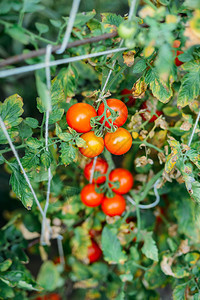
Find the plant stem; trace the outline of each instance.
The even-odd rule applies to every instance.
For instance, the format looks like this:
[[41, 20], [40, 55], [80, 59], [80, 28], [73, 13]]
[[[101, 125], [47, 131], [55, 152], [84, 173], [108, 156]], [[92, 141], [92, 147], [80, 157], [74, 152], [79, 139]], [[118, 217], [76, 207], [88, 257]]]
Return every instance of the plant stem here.
[[139, 243], [140, 238], [141, 224], [141, 218], [139, 204], [139, 199], [137, 199], [136, 202], [137, 203], [136, 208], [137, 223], [137, 238], [136, 242]]
[[[10, 148], [8, 149], [0, 150], [0, 154], [2, 154], [12, 151], [12, 149]], [[26, 148], [26, 145], [25, 144], [21, 144], [23, 145], [15, 146], [15, 149], [19, 149]]]
[[140, 265], [133, 261], [131, 261], [131, 265], [132, 264], [137, 267], [145, 271], [149, 269], [145, 267]]
[[144, 140], [145, 141], [134, 141], [131, 143], [136, 144], [140, 144], [138, 145], [142, 144], [146, 144], [145, 145], [158, 151], [159, 152], [163, 153], [163, 150], [160, 149], [156, 146], [152, 144], [151, 144]]

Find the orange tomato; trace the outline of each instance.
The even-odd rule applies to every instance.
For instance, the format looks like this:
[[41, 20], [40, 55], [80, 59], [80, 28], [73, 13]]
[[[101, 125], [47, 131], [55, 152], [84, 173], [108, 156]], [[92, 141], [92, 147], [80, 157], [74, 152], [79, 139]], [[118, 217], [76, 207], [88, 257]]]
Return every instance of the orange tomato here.
[[69, 108], [66, 115], [66, 120], [69, 126], [78, 132], [82, 133], [89, 132], [92, 128], [90, 124], [90, 119], [97, 116], [97, 114], [94, 108], [90, 105], [86, 103], [76, 103]]
[[79, 150], [84, 156], [92, 158], [99, 155], [103, 151], [104, 147], [104, 141], [102, 137], [97, 137], [92, 130], [88, 132], [83, 134], [81, 137], [86, 143], [87, 144], [83, 147], [79, 148]]
[[123, 196], [119, 195], [120, 194], [115, 194], [112, 198], [104, 197], [102, 204], [102, 206], [101, 206], [104, 213], [109, 216], [114, 216], [121, 215], [124, 211], [126, 207], [126, 202]]
[[105, 136], [104, 143], [105, 141], [105, 146], [110, 153], [117, 155], [121, 155], [127, 152], [128, 152], [132, 145], [132, 138], [130, 133], [125, 129], [121, 127], [120, 127], [113, 133], [107, 133]]
[[[118, 112], [119, 114], [119, 115], [115, 120], [112, 125], [116, 125], [118, 127], [122, 126], [126, 121], [128, 116], [128, 110], [126, 106], [121, 100], [115, 99], [109, 99], [107, 100], [106, 101], [108, 106], [113, 110]], [[104, 112], [104, 103], [102, 102], [99, 107], [98, 112], [98, 116], [101, 116]], [[111, 114], [111, 113], [108, 108], [106, 112], [107, 119]], [[107, 122], [105, 122], [105, 127], [106, 125], [109, 129], [110, 128], [110, 124]], [[104, 117], [103, 116], [100, 120], [100, 123], [103, 123], [104, 119]], [[108, 120], [111, 121], [111, 119]]]
[[117, 168], [113, 170], [112, 170], [109, 176], [110, 181], [113, 182], [119, 182], [119, 188], [112, 188], [112, 183], [111, 186], [112, 190], [116, 193], [121, 194], [125, 194], [129, 192], [129, 191], [132, 187], [134, 182], [132, 174], [127, 170], [122, 168]]

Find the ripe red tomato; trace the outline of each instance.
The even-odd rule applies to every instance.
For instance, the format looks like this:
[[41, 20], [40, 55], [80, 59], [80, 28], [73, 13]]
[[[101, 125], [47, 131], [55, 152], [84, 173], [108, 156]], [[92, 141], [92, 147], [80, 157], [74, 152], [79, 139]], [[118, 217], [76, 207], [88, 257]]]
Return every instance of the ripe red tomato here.
[[85, 140], [86, 144], [86, 146], [79, 148], [79, 150], [83, 155], [87, 157], [92, 158], [99, 155], [103, 151], [104, 147], [104, 141], [102, 137], [97, 137], [94, 133], [93, 131], [88, 131], [90, 132], [85, 133], [82, 135], [81, 136], [82, 139]]
[[105, 146], [110, 153], [117, 155], [121, 155], [127, 152], [128, 152], [132, 145], [132, 138], [130, 133], [125, 129], [121, 127], [120, 127], [113, 133], [107, 133], [104, 138]]
[[112, 190], [116, 193], [121, 194], [125, 194], [129, 192], [129, 191], [132, 187], [134, 182], [132, 174], [127, 170], [122, 168], [117, 168], [110, 172], [109, 178], [111, 182], [114, 182], [118, 181], [119, 183], [119, 188], [112, 188], [112, 184], [111, 186]]
[[180, 54], [185, 53], [182, 51], [177, 50], [176, 54], [175, 63], [177, 67], [183, 64], [185, 62], [180, 61], [178, 57]]
[[173, 48], [179, 48], [181, 44], [182, 43], [178, 40], [175, 40], [173, 43]]
[[[153, 115], [149, 121], [149, 123], [153, 123], [158, 117], [155, 115]], [[141, 105], [141, 109], [145, 109], [148, 108], [147, 105], [146, 101]], [[162, 111], [156, 110], [156, 114], [159, 116], [163, 114]], [[145, 115], [142, 113], [141, 115], [144, 121], [145, 120], [146, 121]], [[148, 111], [150, 114], [150, 110], [147, 109], [147, 113]]]
[[134, 106], [136, 102], [136, 98], [133, 97], [131, 90], [125, 89], [124, 89], [121, 91], [121, 95], [125, 95], [126, 96], [122, 98], [123, 102], [125, 99], [126, 98], [130, 99], [125, 103], [126, 105], [126, 106], [130, 107]]
[[101, 234], [101, 230], [97, 230], [92, 228], [92, 229], [89, 230], [89, 234], [91, 238], [95, 238], [95, 237], [100, 235]]
[[87, 184], [81, 191], [80, 197], [81, 195], [81, 201], [87, 206], [91, 207], [95, 207], [101, 204], [104, 197], [104, 194], [102, 193], [97, 193], [95, 190], [95, 184]]
[[97, 114], [94, 108], [90, 105], [86, 103], [76, 103], [69, 108], [66, 115], [66, 120], [69, 126], [78, 132], [84, 133], [90, 131], [92, 127], [91, 127], [90, 123], [90, 119], [97, 116]]
[[[121, 100], [115, 99], [108, 99], [107, 102], [107, 104], [110, 108], [119, 113], [119, 115], [115, 120], [112, 125], [116, 125], [118, 127], [122, 126], [126, 121], [128, 116], [128, 111], [126, 106]], [[99, 107], [98, 112], [98, 116], [101, 116], [104, 112], [104, 103], [102, 102]], [[111, 114], [109, 110], [107, 108], [106, 115], [108, 118]], [[110, 126], [108, 122], [105, 122], [105, 127], [106, 125], [109, 129], [110, 127]], [[100, 120], [100, 123], [103, 123], [104, 119], [104, 117], [103, 116]], [[111, 121], [111, 119], [108, 120]]]
[[[108, 166], [107, 162], [103, 159], [98, 157], [96, 163], [94, 171], [98, 171], [99, 172], [103, 175], [105, 175], [107, 171], [108, 167]], [[89, 182], [90, 178], [93, 165], [93, 160], [85, 166], [84, 171], [84, 175], [85, 177]], [[105, 182], [106, 178], [105, 176], [100, 176], [96, 179], [93, 178], [93, 183], [95, 183], [100, 184]]]
[[112, 198], [104, 197], [102, 204], [102, 206], [101, 206], [104, 213], [109, 216], [114, 216], [121, 215], [124, 211], [126, 207], [126, 202], [123, 196], [119, 195], [120, 194], [115, 194]]
[[50, 294], [37, 297], [36, 300], [61, 300], [61, 298], [58, 294], [54, 293]]
[[88, 248], [88, 256], [90, 263], [92, 263], [100, 259], [100, 258], [102, 254], [102, 252], [99, 246], [95, 241], [91, 240], [91, 244]]

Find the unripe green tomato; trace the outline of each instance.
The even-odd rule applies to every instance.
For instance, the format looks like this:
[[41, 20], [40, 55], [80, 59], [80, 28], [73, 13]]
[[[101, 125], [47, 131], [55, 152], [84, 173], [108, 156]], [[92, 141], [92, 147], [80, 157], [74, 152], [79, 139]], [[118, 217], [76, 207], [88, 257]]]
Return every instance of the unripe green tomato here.
[[125, 45], [126, 47], [131, 49], [134, 48], [135, 48], [136, 44], [136, 42], [132, 39], [126, 39], [125, 41]]
[[137, 30], [137, 24], [132, 22], [131, 23], [129, 22], [124, 22], [120, 24], [118, 29], [118, 33], [123, 39], [127, 39], [133, 37], [135, 34]]
[[137, 36], [137, 40], [142, 47], [145, 43], [145, 37], [143, 32], [140, 32]]

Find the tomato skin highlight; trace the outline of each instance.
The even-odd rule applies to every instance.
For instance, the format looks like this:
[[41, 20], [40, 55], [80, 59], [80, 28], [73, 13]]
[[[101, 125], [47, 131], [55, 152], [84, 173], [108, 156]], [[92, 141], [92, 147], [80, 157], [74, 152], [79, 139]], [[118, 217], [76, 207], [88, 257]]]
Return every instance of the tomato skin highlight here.
[[89, 132], [92, 128], [90, 124], [90, 119], [97, 116], [97, 114], [95, 110], [90, 104], [84, 103], [76, 103], [69, 108], [66, 115], [66, 120], [69, 126], [78, 132], [83, 133]]
[[115, 194], [112, 198], [104, 197], [101, 207], [103, 212], [107, 215], [110, 216], [120, 216], [125, 210], [126, 206], [126, 202], [123, 196], [118, 194]]
[[102, 203], [104, 196], [104, 194], [102, 193], [97, 193], [95, 190], [95, 184], [87, 184], [81, 191], [80, 198], [81, 196], [81, 200], [83, 203], [84, 204], [89, 207], [94, 207], [98, 206]]
[[85, 134], [81, 135], [81, 138], [85, 140], [86, 144], [86, 146], [82, 147], [79, 148], [79, 150], [83, 155], [87, 157], [92, 158], [101, 154], [104, 148], [104, 141], [102, 137], [97, 137], [94, 133], [93, 131], [88, 131], [90, 132], [84, 133]]
[[[136, 98], [133, 97], [131, 90], [125, 89], [124, 88], [121, 92], [121, 95], [125, 95], [125, 97], [129, 99], [125, 104], [126, 104], [126, 106], [130, 107], [134, 106], [136, 102]], [[122, 98], [123, 102], [125, 100], [124, 97]]]
[[[149, 112], [151, 111], [146, 108], [148, 108], [146, 102], [146, 100], [141, 106], [140, 108], [142, 109], [147, 109], [147, 112], [151, 113]], [[150, 123], [153, 123], [158, 117], [155, 115], [154, 114], [148, 122]], [[159, 116], [163, 114], [162, 111], [156, 110], [156, 114]], [[146, 119], [144, 114], [142, 113], [141, 115], [144, 121], [148, 120]]]
[[[98, 171], [99, 172], [103, 175], [105, 175], [107, 171], [108, 167], [108, 166], [107, 162], [103, 159], [98, 157], [96, 163], [94, 171]], [[91, 172], [92, 172], [93, 160], [85, 166], [84, 170], [84, 174], [85, 178], [89, 181], [90, 180]], [[100, 176], [94, 180], [94, 177], [92, 183], [95, 183], [100, 184], [105, 182], [106, 178], [105, 176]]]
[[94, 262], [99, 260], [102, 255], [102, 252], [99, 246], [95, 241], [91, 240], [91, 244], [88, 248], [88, 258], [90, 263], [94, 263]]
[[[107, 100], [106, 101], [108, 106], [115, 111], [116, 111], [120, 114], [119, 115], [115, 120], [112, 124], [118, 127], [122, 126], [126, 121], [128, 116], [128, 110], [126, 106], [121, 100], [117, 99], [109, 99]], [[99, 107], [98, 112], [98, 116], [101, 116], [104, 112], [104, 103], [102, 102]], [[107, 118], [112, 114], [110, 112], [107, 108], [106, 114]], [[109, 128], [110, 128], [110, 124], [107, 122], [105, 122], [105, 126]], [[103, 116], [100, 120], [100, 123], [103, 123], [104, 119], [104, 117]], [[108, 120], [111, 121], [111, 119]]]
[[110, 181], [113, 182], [119, 181], [119, 188], [112, 188], [112, 183], [111, 186], [112, 190], [116, 193], [121, 194], [125, 194], [129, 192], [133, 185], [134, 181], [133, 177], [131, 173], [131, 172], [126, 169], [121, 168], [117, 168], [113, 170], [112, 170], [109, 176]]
[[107, 133], [104, 138], [105, 146], [110, 153], [117, 155], [121, 155], [127, 152], [128, 152], [132, 145], [132, 137], [130, 133], [125, 129], [121, 127], [120, 127], [113, 133]]

